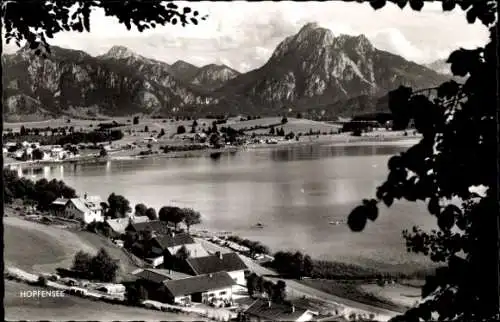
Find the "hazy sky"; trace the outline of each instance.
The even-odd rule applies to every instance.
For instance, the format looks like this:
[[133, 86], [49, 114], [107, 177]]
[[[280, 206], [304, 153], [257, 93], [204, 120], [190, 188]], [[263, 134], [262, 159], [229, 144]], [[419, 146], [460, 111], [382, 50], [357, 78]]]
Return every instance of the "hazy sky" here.
[[[211, 63], [222, 63], [241, 71], [246, 71], [262, 66], [271, 55], [275, 47], [286, 37], [295, 33], [307, 22], [317, 22], [321, 26], [330, 29], [335, 34], [365, 34], [377, 48], [398, 54], [408, 59], [421, 63], [427, 63], [447, 56], [451, 51], [459, 46], [468, 48], [484, 44], [488, 36], [487, 29], [478, 22], [473, 25], [467, 24], [464, 12], [458, 9], [450, 13], [442, 13], [440, 3], [426, 3], [422, 12], [415, 12], [408, 8], [402, 10], [391, 3], [379, 11], [373, 10], [368, 3], [322, 2], [199, 2], [185, 3], [175, 1], [179, 6], [188, 5], [204, 14], [209, 14], [208, 19], [197, 26], [191, 25], [185, 27], [170, 25], [141, 33], [134, 29], [130, 32], [113, 17], [105, 17], [103, 12], [97, 10], [91, 14], [91, 33], [60, 33], [49, 43], [63, 47], [83, 50], [92, 55], [104, 54], [112, 45], [123, 45], [142, 55], [171, 63], [181, 59], [199, 66]], [[4, 51], [11, 52], [18, 48], [10, 44]]]

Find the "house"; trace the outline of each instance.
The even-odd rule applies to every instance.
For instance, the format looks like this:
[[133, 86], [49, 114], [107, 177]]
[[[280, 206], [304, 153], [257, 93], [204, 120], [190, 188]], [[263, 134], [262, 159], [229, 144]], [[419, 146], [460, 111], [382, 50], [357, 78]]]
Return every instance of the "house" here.
[[216, 254], [203, 257], [191, 257], [186, 260], [187, 266], [187, 273], [195, 275], [211, 274], [219, 272], [227, 272], [235, 282], [237, 285], [246, 286], [245, 271], [247, 267], [237, 253], [227, 253], [223, 254], [217, 251]]
[[264, 321], [311, 321], [317, 313], [304, 308], [297, 307], [293, 305], [273, 303], [270, 301], [262, 299], [258, 299], [245, 310], [243, 314], [245, 315], [247, 321], [257, 322]]
[[149, 221], [149, 218], [145, 216], [131, 216], [127, 218], [106, 219], [105, 222], [113, 231], [119, 234], [123, 234], [126, 232], [126, 228], [128, 227], [131, 222], [134, 223], [141, 223]]
[[83, 198], [73, 198], [68, 201], [65, 208], [64, 216], [71, 219], [75, 219], [80, 220], [86, 223], [90, 223], [94, 221], [104, 221], [103, 211], [99, 197], [88, 196], [85, 194]]
[[136, 283], [144, 287], [147, 291], [149, 299], [154, 299], [163, 302], [167, 301], [165, 294], [164, 283], [165, 281], [183, 279], [191, 276], [186, 274], [171, 270], [153, 269], [140, 269], [132, 273], [136, 280]]
[[219, 272], [217, 273], [201, 275], [177, 280], [168, 280], [163, 282], [167, 302], [169, 303], [186, 304], [192, 302], [203, 303], [207, 304], [216, 301], [230, 302], [232, 299], [232, 288], [235, 283], [233, 279], [225, 272]]
[[180, 233], [176, 234], [172, 231], [170, 234], [159, 237], [154, 238], [152, 252], [159, 254], [164, 254], [165, 250], [170, 256], [174, 256], [179, 250], [183, 246], [186, 248], [190, 255], [190, 257], [205, 257], [209, 255], [207, 251], [188, 234], [186, 233]]
[[171, 229], [170, 225], [169, 225], [165, 222], [159, 220], [156, 220], [152, 221], [135, 223], [131, 223], [127, 226], [126, 231], [129, 231], [138, 233], [142, 231], [151, 230], [154, 236], [155, 235], [164, 235], [170, 233]]
[[54, 201], [53, 201], [50, 207], [50, 212], [55, 216], [64, 216], [65, 212], [66, 204], [67, 204], [69, 199], [62, 198], [58, 198]]
[[[175, 234], [173, 231], [166, 235], [154, 237], [152, 241], [150, 256], [147, 261], [156, 267], [164, 263], [171, 262], [172, 257], [174, 257], [180, 249], [184, 246], [188, 252], [190, 257], [203, 257], [209, 255], [207, 251], [199, 244], [195, 242], [193, 238], [188, 233], [183, 233]], [[165, 257], [169, 257], [166, 260]]]

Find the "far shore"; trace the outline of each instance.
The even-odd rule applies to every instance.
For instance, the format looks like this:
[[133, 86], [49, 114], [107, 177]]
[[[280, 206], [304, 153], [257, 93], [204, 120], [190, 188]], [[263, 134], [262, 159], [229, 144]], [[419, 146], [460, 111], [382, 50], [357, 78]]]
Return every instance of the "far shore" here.
[[201, 150], [181, 151], [174, 151], [166, 153], [156, 153], [145, 155], [139, 155], [136, 150], [122, 150], [114, 152], [110, 152], [108, 156], [104, 157], [94, 156], [85, 156], [62, 160], [55, 161], [51, 160], [43, 161], [8, 161], [4, 163], [4, 167], [12, 167], [21, 166], [24, 168], [36, 168], [64, 164], [84, 164], [101, 163], [109, 161], [128, 160], [136, 160], [150, 158], [183, 158], [206, 157], [216, 154], [225, 154], [248, 150], [272, 149], [274, 148], [303, 146], [314, 145], [341, 146], [352, 145], [385, 145], [389, 144], [406, 145], [411, 145], [416, 144], [419, 140], [421, 136], [405, 136], [400, 133], [389, 132], [385, 133], [368, 133], [372, 135], [356, 136], [352, 136], [346, 133], [327, 135], [311, 136], [302, 136], [299, 141], [293, 140], [283, 141], [279, 141], [275, 144], [250, 144], [242, 146], [228, 146], [220, 149], [210, 148]]

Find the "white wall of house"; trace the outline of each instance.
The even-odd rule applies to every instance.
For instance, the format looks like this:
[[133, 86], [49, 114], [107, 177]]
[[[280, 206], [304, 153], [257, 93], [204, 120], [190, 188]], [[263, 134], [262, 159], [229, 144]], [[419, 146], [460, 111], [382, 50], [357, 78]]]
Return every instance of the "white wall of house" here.
[[241, 270], [239, 271], [228, 272], [228, 273], [232, 279], [233, 278], [237, 284], [245, 286], [246, 284], [244, 270]]
[[202, 300], [205, 301], [210, 301], [211, 299], [226, 300], [230, 300], [232, 297], [232, 287], [227, 287], [229, 288], [225, 288], [216, 290], [212, 290], [202, 293]]
[[101, 210], [91, 210], [89, 209], [85, 211], [83, 211], [75, 207], [75, 205], [71, 202], [69, 202], [66, 206], [65, 211], [65, 215], [66, 217], [84, 221], [86, 223], [90, 223], [94, 221], [96, 221], [100, 222], [104, 221], [104, 218]]

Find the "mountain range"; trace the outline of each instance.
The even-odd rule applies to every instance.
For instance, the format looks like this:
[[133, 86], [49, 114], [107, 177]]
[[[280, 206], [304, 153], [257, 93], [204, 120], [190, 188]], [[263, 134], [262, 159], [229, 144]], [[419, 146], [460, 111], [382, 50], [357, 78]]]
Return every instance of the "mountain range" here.
[[214, 64], [198, 67], [184, 61], [179, 61], [171, 64], [141, 56], [122, 46], [114, 46], [105, 54], [94, 57], [84, 52], [52, 46], [50, 56], [45, 59], [35, 57], [28, 48], [23, 48], [14, 54], [2, 56], [2, 67], [4, 116], [7, 121], [18, 121], [58, 116], [63, 114], [79, 116], [144, 114], [169, 116], [176, 115], [189, 115], [199, 117], [209, 115], [236, 114], [255, 115], [281, 115], [287, 112], [300, 112], [314, 118], [331, 118], [367, 112], [387, 111], [386, 93], [400, 85], [422, 88], [438, 85], [448, 78], [430, 68], [408, 61], [401, 57], [375, 48], [365, 36], [334, 35], [330, 30], [322, 28], [312, 22], [302, 27], [297, 34], [287, 37], [277, 46], [269, 60], [261, 67], [246, 73], [241, 73], [227, 66]]

